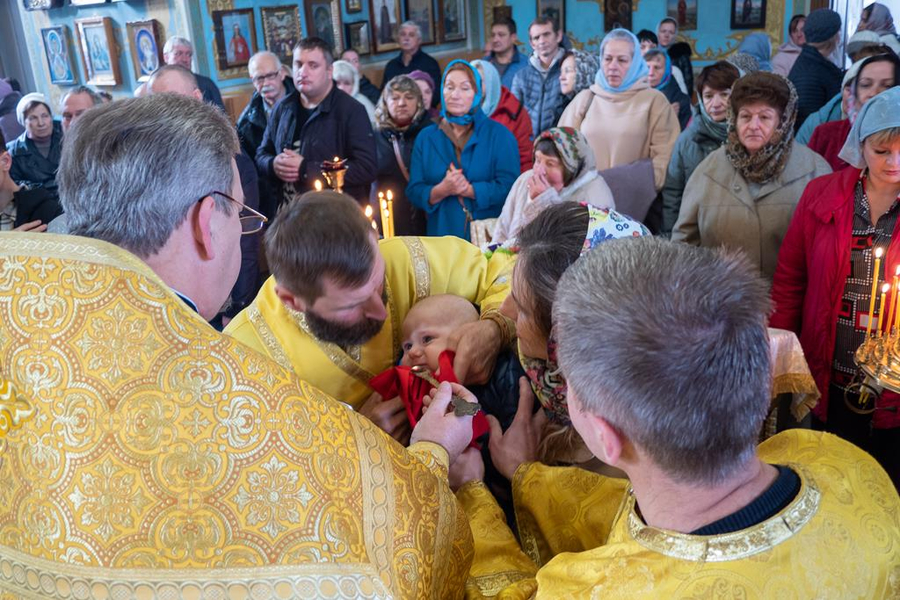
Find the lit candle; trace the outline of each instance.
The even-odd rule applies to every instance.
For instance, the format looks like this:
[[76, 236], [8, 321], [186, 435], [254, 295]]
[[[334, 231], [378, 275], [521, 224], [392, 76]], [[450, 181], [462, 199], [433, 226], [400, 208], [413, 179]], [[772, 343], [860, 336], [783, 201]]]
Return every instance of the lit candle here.
[[889, 316], [885, 324], [885, 330], [889, 336], [891, 333], [892, 327], [895, 321], [896, 305], [898, 297], [898, 283], [900, 283], [900, 265], [898, 265], [896, 269], [892, 287], [891, 302]]
[[874, 253], [875, 257], [872, 286], [871, 291], [870, 304], [866, 334], [867, 338], [871, 332], [875, 311], [875, 305], [876, 301], [881, 258], [883, 251], [881, 248], [877, 248]]
[[384, 198], [382, 194], [379, 194], [380, 200], [380, 205], [382, 217], [382, 225], [383, 237], [389, 240], [392, 236], [392, 230], [391, 215], [389, 210], [387, 201]]
[[390, 219], [389, 221], [390, 225], [390, 236], [393, 237], [395, 236], [394, 226], [393, 217], [392, 219], [393, 211], [393, 206], [392, 202], [393, 198], [393, 194], [391, 190], [388, 190], [386, 195], [387, 201], [387, 208]]
[[333, 163], [334, 162], [336, 163], [340, 161], [340, 158], [337, 156], [336, 155], [333, 159]]
[[366, 205], [364, 212], [366, 218], [370, 219], [373, 230], [378, 231], [376, 222], [372, 218], [373, 214], [373, 210], [371, 205]]
[[316, 192], [322, 191], [323, 187], [321, 181], [317, 179], [317, 180], [314, 181], [314, 187]]
[[879, 330], [883, 319], [884, 312], [886, 308], [886, 302], [887, 294], [890, 289], [890, 284], [885, 283], [882, 287], [880, 310], [879, 311]]

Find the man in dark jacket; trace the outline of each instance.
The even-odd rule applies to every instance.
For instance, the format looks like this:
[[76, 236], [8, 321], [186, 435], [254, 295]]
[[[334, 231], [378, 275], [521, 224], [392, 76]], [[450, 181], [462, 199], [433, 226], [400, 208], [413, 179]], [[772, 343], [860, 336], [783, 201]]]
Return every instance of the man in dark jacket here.
[[483, 58], [494, 65], [501, 77], [501, 86], [511, 89], [516, 72], [528, 65], [528, 57], [518, 51], [517, 44], [518, 40], [516, 22], [510, 18], [502, 18], [493, 22], [491, 29], [490, 53]]
[[366, 110], [361, 104], [335, 86], [332, 76], [333, 55], [327, 42], [317, 37], [303, 39], [295, 48], [293, 54], [293, 77], [299, 95], [287, 97], [275, 107], [256, 155], [256, 162], [261, 177], [268, 177], [280, 202], [311, 189], [316, 180], [323, 181], [322, 163], [337, 157], [347, 159], [348, 168], [344, 181], [344, 192], [360, 201], [368, 201], [370, 186], [376, 176], [377, 163], [374, 136]]
[[532, 122], [534, 137], [548, 128], [555, 126], [562, 112], [563, 102], [559, 79], [561, 65], [565, 52], [560, 46], [563, 36], [556, 21], [551, 18], [542, 16], [534, 20], [529, 28], [529, 38], [533, 51], [528, 64], [517, 72], [510, 90], [527, 110]]
[[[164, 59], [167, 65], [178, 64], [191, 72], [192, 67], [193, 47], [191, 42], [183, 37], [174, 36], [167, 39], [164, 48]], [[201, 91], [203, 101], [214, 104], [224, 110], [225, 109], [221, 94], [215, 83], [209, 78], [197, 73], [193, 73], [197, 83], [197, 87]]]
[[[401, 52], [386, 64], [381, 89], [395, 76], [409, 73], [418, 70], [428, 73], [440, 88], [441, 76], [441, 70], [437, 61], [432, 57], [421, 50], [422, 37], [419, 25], [413, 21], [406, 21], [400, 26], [398, 34], [398, 42], [401, 48]], [[439, 94], [434, 94], [432, 106], [437, 106], [439, 102]]]
[[796, 89], [798, 97], [798, 112], [795, 124], [795, 133], [809, 115], [817, 111], [841, 90], [842, 71], [827, 58], [835, 51], [840, 39], [841, 19], [839, 14], [829, 9], [817, 9], [808, 15], [804, 29], [806, 41], [788, 76]]

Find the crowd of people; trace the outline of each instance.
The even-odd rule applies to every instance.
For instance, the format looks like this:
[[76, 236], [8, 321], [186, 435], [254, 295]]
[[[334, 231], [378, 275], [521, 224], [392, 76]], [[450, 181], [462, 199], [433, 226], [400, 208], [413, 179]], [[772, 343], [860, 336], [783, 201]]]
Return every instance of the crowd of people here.
[[[555, 20], [541, 15], [528, 26], [526, 55], [513, 19], [496, 20], [483, 58], [440, 63], [423, 50], [420, 25], [405, 21], [396, 31], [400, 51], [372, 81], [351, 48], [336, 56], [325, 40], [308, 36], [295, 45], [290, 66], [266, 50], [248, 58], [253, 97], [233, 124], [214, 81], [192, 70], [193, 45], [181, 36], [166, 41], [163, 64], [129, 99], [111, 100], [84, 86], [70, 88], [56, 108], [42, 95], [0, 80], [0, 444], [0, 591], [27, 597], [89, 587], [94, 595], [156, 597], [195, 587], [214, 597], [426, 597], [900, 597], [900, 394], [871, 389], [854, 357], [877, 319], [876, 332], [896, 309], [876, 300], [877, 282], [900, 274], [900, 244], [893, 243], [900, 213], [900, 45], [889, 9], [876, 2], [864, 9], [858, 31], [842, 46], [839, 13], [823, 8], [790, 20], [789, 40], [776, 49], [765, 32], [745, 35], [733, 55], [697, 69], [672, 17], [650, 31], [611, 30], [595, 53], [574, 49]], [[769, 327], [796, 333], [821, 396], [810, 417], [761, 442], [763, 422], [772, 409]], [[336, 158], [345, 161], [341, 192], [319, 189]], [[392, 192], [391, 220], [382, 219], [377, 195]]]

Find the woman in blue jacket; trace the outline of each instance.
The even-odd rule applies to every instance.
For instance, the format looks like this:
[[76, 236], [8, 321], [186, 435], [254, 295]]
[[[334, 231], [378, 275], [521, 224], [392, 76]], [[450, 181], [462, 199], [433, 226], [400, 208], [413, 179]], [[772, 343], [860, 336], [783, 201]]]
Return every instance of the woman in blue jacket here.
[[509, 190], [520, 173], [517, 141], [507, 128], [489, 118], [480, 110], [483, 97], [481, 77], [471, 64], [462, 60], [454, 60], [446, 68], [441, 85], [442, 101], [441, 119], [436, 126], [423, 130], [416, 139], [412, 156], [410, 178], [405, 194], [411, 203], [425, 212], [427, 220], [426, 233], [431, 236], [453, 235], [470, 240], [470, 221], [498, 217]]

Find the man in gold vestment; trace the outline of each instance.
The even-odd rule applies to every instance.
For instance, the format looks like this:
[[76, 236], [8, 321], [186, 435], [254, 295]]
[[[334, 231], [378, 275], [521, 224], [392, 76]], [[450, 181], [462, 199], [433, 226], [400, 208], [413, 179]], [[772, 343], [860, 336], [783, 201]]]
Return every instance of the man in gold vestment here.
[[0, 233], [0, 598], [441, 598], [461, 595], [473, 548], [468, 523], [445, 482], [447, 463], [470, 442], [471, 418], [439, 413], [413, 433], [415, 444], [404, 450], [370, 423], [272, 361], [211, 328], [204, 320], [216, 314], [233, 286], [240, 264], [239, 236], [262, 227], [260, 218], [242, 214], [241, 191], [233, 157], [239, 146], [232, 126], [221, 112], [196, 100], [164, 94], [100, 106], [86, 113], [68, 134], [59, 172], [60, 192], [73, 236]]
[[790, 599], [883, 599], [900, 597], [900, 500], [888, 476], [869, 455], [841, 439], [818, 431], [788, 430], [755, 447], [769, 402], [770, 360], [766, 324], [769, 305], [766, 287], [745, 258], [649, 238], [610, 241], [574, 262], [559, 283], [553, 312], [560, 364], [568, 386], [567, 400], [571, 422], [595, 456], [627, 473], [629, 480], [605, 477], [575, 468], [551, 468], [532, 462], [537, 439], [531, 428], [531, 395], [524, 395], [519, 414], [502, 438], [491, 440], [491, 456], [500, 471], [512, 479], [516, 514], [523, 550], [511, 534], [496, 503], [480, 480], [483, 470], [480, 454], [466, 451], [450, 470], [475, 534], [475, 557], [466, 593], [474, 598], [503, 594], [503, 598], [693, 599], [697, 598]]
[[401, 237], [378, 242], [370, 223], [350, 198], [333, 192], [311, 192], [282, 207], [266, 236], [266, 254], [272, 274], [254, 301], [230, 323], [225, 332], [276, 360], [301, 378], [364, 414], [399, 441], [408, 436], [408, 420], [400, 398], [381, 400], [367, 384], [372, 377], [395, 364], [400, 357], [401, 325], [413, 303], [429, 295], [450, 294], [461, 296], [480, 306], [482, 319], [464, 326], [450, 339], [450, 349], [455, 350], [454, 373], [465, 383], [486, 383], [500, 348], [514, 336], [514, 328], [497, 310], [508, 293], [509, 255], [498, 253], [487, 259], [477, 247], [456, 237], [431, 238]]

